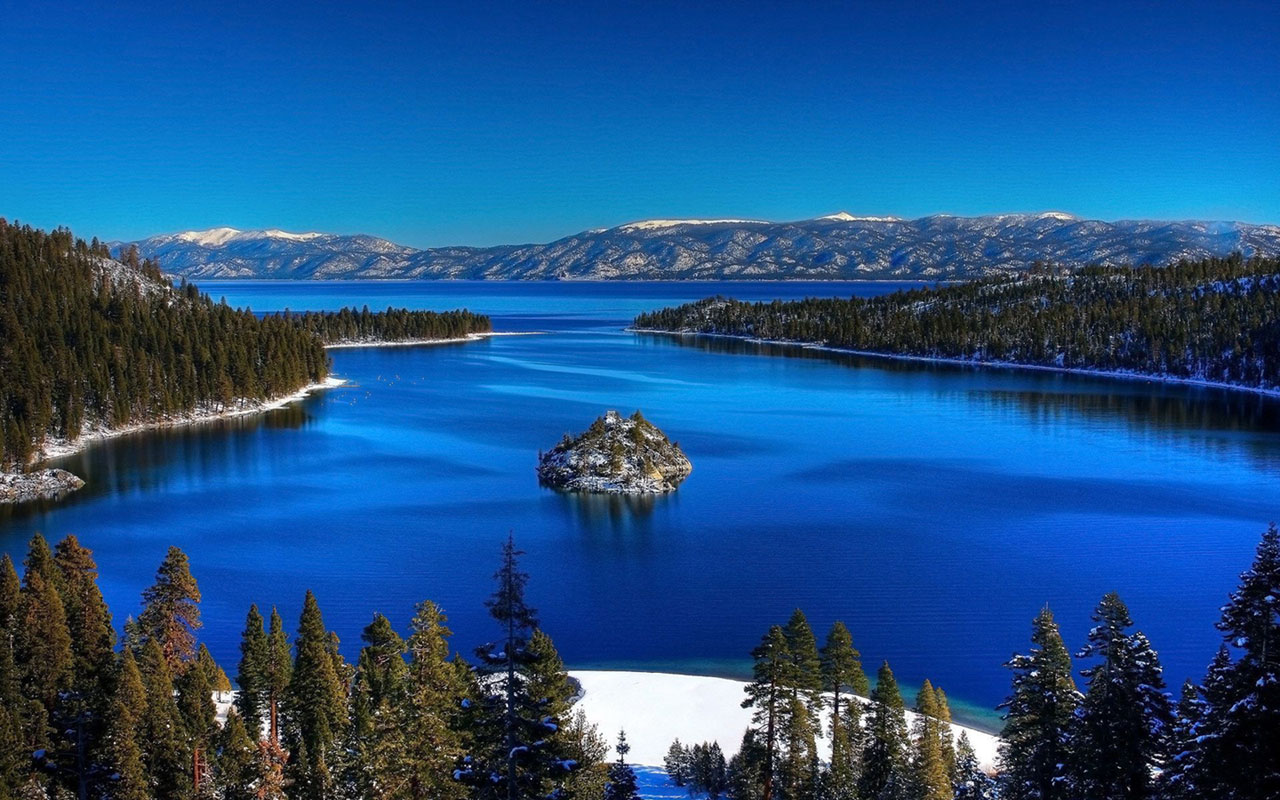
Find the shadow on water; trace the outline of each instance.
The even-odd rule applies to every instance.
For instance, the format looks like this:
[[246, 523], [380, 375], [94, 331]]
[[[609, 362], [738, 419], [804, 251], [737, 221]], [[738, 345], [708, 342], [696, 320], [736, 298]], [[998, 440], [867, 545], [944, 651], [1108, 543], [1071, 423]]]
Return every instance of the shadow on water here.
[[1280, 472], [1280, 399], [1244, 391], [992, 366], [901, 360], [814, 349], [796, 345], [756, 342], [720, 337], [639, 334], [660, 345], [728, 355], [756, 355], [818, 360], [860, 369], [874, 369], [884, 373], [946, 376], [980, 374], [987, 380], [978, 388], [964, 384], [970, 401], [995, 410], [1014, 411], [1031, 424], [1053, 426], [1074, 425], [1083, 420], [1122, 421], [1131, 432], [1158, 436], [1160, 440], [1187, 439], [1222, 457], [1243, 454], [1269, 471]]
[[260, 447], [261, 439], [276, 432], [305, 429], [314, 419], [304, 404], [291, 404], [268, 412], [165, 428], [150, 429], [93, 444], [79, 453], [49, 461], [47, 465], [65, 469], [85, 479], [85, 487], [59, 500], [41, 500], [13, 506], [0, 506], [0, 521], [18, 520], [45, 513], [55, 508], [69, 508], [105, 496], [126, 496], [166, 489], [177, 483], [200, 483], [227, 474], [247, 475], [263, 469]]

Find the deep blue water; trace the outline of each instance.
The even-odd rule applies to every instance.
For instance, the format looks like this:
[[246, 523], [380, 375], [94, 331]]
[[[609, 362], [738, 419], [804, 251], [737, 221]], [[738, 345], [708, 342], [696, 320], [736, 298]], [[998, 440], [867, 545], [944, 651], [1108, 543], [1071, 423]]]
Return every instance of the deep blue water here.
[[[203, 592], [204, 640], [231, 667], [248, 604], [279, 605], [292, 629], [305, 589], [312, 588], [351, 656], [372, 613], [383, 612], [404, 628], [416, 602], [429, 597], [445, 607], [463, 653], [494, 633], [483, 610], [502, 537], [513, 530], [532, 574], [531, 599], [569, 664], [740, 674], [762, 632], [801, 606], [821, 636], [835, 618], [848, 623], [870, 673], [886, 657], [907, 685], [929, 676], [974, 715], [1000, 701], [1008, 686], [1001, 662], [1026, 643], [1033, 614], [1050, 603], [1072, 648], [1082, 645], [1092, 607], [1105, 591], [1118, 590], [1165, 660], [1171, 685], [1200, 674], [1217, 644], [1212, 621], [1268, 521], [1280, 517], [1280, 404], [1246, 394], [1033, 372], [921, 365], [728, 342], [635, 335], [621, 330], [635, 312], [720, 292], [746, 298], [863, 294], [897, 287], [861, 284], [391, 284], [243, 282], [204, 285], [211, 294], [260, 311], [357, 305], [471, 309], [493, 314], [497, 330], [544, 332], [450, 345], [333, 351], [334, 369], [353, 383], [261, 417], [113, 440], [62, 461], [89, 485], [60, 505], [19, 509], [0, 518], [0, 548], [20, 558], [31, 531], [77, 535], [97, 553], [107, 600], [122, 623], [171, 543], [186, 549]], [[538, 487], [535, 455], [609, 408], [640, 409], [686, 449], [696, 469], [675, 495], [644, 501], [566, 496]]]

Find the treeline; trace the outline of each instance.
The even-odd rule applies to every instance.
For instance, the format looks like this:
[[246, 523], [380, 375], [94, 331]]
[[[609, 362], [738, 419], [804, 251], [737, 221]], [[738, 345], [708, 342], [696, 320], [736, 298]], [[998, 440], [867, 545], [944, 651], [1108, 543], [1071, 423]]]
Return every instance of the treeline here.
[[154, 264], [138, 262], [135, 250], [126, 255], [123, 264], [111, 260], [104, 244], [75, 239], [63, 228], [49, 233], [0, 221], [0, 431], [3, 437], [0, 466], [25, 465], [48, 436], [75, 439], [85, 425], [117, 427], [242, 398], [261, 399], [289, 393], [328, 374], [328, 359], [319, 341], [284, 320], [264, 319], [214, 303], [190, 285], [175, 291], [162, 281]]
[[1162, 268], [1093, 267], [1070, 272], [1041, 267], [1023, 276], [986, 278], [965, 284], [900, 292], [876, 298], [811, 299], [750, 304], [718, 297], [640, 315], [633, 322], [638, 329], [716, 334], [820, 344], [832, 347], [888, 354], [1127, 372], [1227, 383], [1252, 388], [1280, 389], [1280, 259], [1235, 256], [1178, 264]]
[[362, 633], [363, 646], [354, 665], [341, 657], [337, 635], [326, 629], [316, 598], [308, 591], [293, 638], [274, 609], [264, 618], [255, 605], [248, 610], [236, 675], [239, 692], [220, 716], [213, 692], [229, 690], [231, 682], [198, 641], [200, 591], [182, 551], [171, 547], [136, 619], [127, 620], [119, 643], [97, 583], [93, 554], [69, 536], [52, 551], [39, 534], [32, 539], [21, 579], [8, 555], [0, 561], [0, 798], [92, 797], [122, 800], [396, 798], [439, 800], [537, 798], [636, 800], [624, 739], [617, 762], [606, 764], [608, 745], [582, 713], [570, 713], [577, 688], [523, 595], [528, 577], [517, 566], [518, 551], [507, 541], [489, 608], [502, 638], [477, 649], [474, 665], [452, 652], [446, 614], [430, 601], [418, 605], [405, 640], [386, 617], [376, 614]]
[[284, 312], [279, 316], [320, 338], [326, 344], [357, 343], [415, 340], [460, 339], [471, 335], [492, 332], [492, 326], [489, 317], [464, 310], [440, 312], [389, 308], [380, 312], [371, 312], [366, 304], [361, 310], [344, 308], [336, 312]]
[[[1280, 533], [1273, 524], [1264, 534], [1253, 564], [1229, 598], [1217, 627], [1224, 637], [1202, 683], [1185, 682], [1176, 701], [1167, 693], [1158, 655], [1114, 592], [1103, 597], [1092, 618], [1095, 624], [1073, 660], [1047, 607], [1034, 620], [1030, 652], [1016, 655], [1005, 665], [1013, 674], [995, 778], [984, 773], [965, 735], [953, 741], [946, 695], [925, 680], [909, 725], [904, 702], [888, 663], [883, 664], [871, 689], [844, 624], [835, 623], [821, 650], [800, 610], [783, 626], [773, 626], [753, 653], [754, 673], [743, 705], [755, 711], [738, 753], [726, 763], [718, 744], [672, 745], [665, 763], [671, 780], [694, 791], [741, 800], [1273, 800], [1280, 796], [1280, 547]], [[829, 758], [818, 756], [817, 738], [830, 737]], [[1076, 685], [1076, 667], [1086, 682], [1083, 690]]]
[[49, 233], [0, 220], [0, 469], [25, 468], [49, 438], [76, 439], [86, 428], [112, 428], [156, 421], [191, 412], [214, 412], [243, 401], [254, 402], [286, 395], [326, 377], [330, 364], [323, 345], [330, 342], [455, 338], [492, 329], [487, 317], [463, 311], [441, 313], [387, 309], [259, 316], [214, 302], [191, 285], [169, 286], [155, 263], [139, 260], [135, 247], [113, 261], [105, 244], [76, 239], [64, 228]]

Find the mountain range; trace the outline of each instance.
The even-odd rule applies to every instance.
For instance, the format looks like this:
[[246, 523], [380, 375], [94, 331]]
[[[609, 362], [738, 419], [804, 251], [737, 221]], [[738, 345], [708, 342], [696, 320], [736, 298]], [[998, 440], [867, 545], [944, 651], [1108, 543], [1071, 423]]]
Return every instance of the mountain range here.
[[1280, 226], [1208, 221], [1104, 221], [1083, 219], [1057, 212], [966, 217], [937, 215], [908, 220], [891, 217], [859, 217], [842, 212], [809, 220], [781, 222], [736, 219], [648, 220], [605, 229], [589, 230], [543, 244], [417, 249], [372, 236], [220, 228], [155, 236], [135, 242], [112, 242], [116, 254], [134, 244], [168, 273], [189, 278], [573, 280], [738, 279], [951, 279], [1020, 271], [1039, 261], [1069, 266], [1140, 264], [1160, 265], [1240, 251], [1249, 255], [1280, 255]]

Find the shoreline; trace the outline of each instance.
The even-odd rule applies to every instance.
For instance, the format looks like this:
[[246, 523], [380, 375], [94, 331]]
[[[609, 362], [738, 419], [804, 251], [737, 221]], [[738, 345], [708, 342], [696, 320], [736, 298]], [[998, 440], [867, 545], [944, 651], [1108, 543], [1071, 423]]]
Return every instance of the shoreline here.
[[524, 331], [504, 332], [491, 331], [483, 333], [473, 333], [465, 336], [445, 339], [412, 339], [389, 341], [372, 340], [368, 341], [340, 342], [324, 345], [326, 350], [344, 349], [422, 346], [462, 343], [480, 341], [491, 337], [541, 335], [542, 331]]
[[727, 339], [751, 343], [790, 346], [809, 350], [892, 360], [942, 364], [957, 366], [1027, 370], [1161, 384], [1236, 391], [1280, 400], [1280, 388], [1273, 389], [1191, 378], [1135, 372], [1053, 366], [1002, 361], [887, 353], [846, 348], [792, 340], [765, 339], [743, 335], [684, 331], [673, 331], [627, 327], [626, 331], [634, 333], [679, 337], [701, 337]]
[[63, 439], [48, 439], [42, 447], [39, 456], [33, 465], [39, 465], [51, 460], [73, 455], [96, 443], [139, 432], [202, 424], [275, 410], [302, 399], [314, 392], [338, 387], [348, 383], [347, 379], [330, 375], [323, 380], [309, 384], [288, 395], [264, 401], [236, 401], [237, 407], [219, 410], [199, 409], [161, 419], [127, 425], [119, 428], [97, 429], [84, 432], [74, 442]]
[[[625, 730], [632, 749], [630, 757], [633, 764], [659, 768], [672, 741], [678, 737], [685, 745], [717, 740], [728, 759], [738, 751], [744, 731], [751, 723], [752, 710], [741, 708], [746, 682], [741, 680], [664, 672], [569, 669], [569, 675], [581, 683], [583, 695], [573, 708], [583, 710], [606, 737], [613, 737], [618, 730]], [[988, 770], [994, 769], [1000, 740], [996, 734], [953, 722], [950, 728], [957, 739], [962, 731], [968, 736], [982, 767]], [[818, 739], [819, 752], [830, 749], [830, 737]], [[916, 715], [909, 709], [906, 713], [909, 725]], [[865, 698], [857, 698], [864, 704], [871, 702]]]

